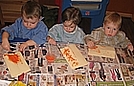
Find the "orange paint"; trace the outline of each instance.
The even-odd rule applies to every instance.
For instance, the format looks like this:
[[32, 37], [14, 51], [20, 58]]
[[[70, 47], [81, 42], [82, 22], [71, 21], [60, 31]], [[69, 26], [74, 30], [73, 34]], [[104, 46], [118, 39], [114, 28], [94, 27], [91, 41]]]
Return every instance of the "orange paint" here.
[[94, 46], [89, 49], [95, 49], [99, 47], [96, 46]]
[[71, 51], [69, 49], [65, 49], [63, 52], [64, 56], [65, 55], [67, 60], [71, 63], [72, 67], [74, 67], [78, 66], [79, 62], [78, 63], [77, 59], [74, 59], [76, 58], [71, 55]]
[[17, 64], [17, 63], [21, 61], [21, 60], [17, 54], [12, 54], [14, 55], [7, 55], [9, 60]]
[[52, 61], [53, 63], [55, 59], [55, 55], [53, 54], [47, 54], [46, 57], [47, 61], [51, 63]]

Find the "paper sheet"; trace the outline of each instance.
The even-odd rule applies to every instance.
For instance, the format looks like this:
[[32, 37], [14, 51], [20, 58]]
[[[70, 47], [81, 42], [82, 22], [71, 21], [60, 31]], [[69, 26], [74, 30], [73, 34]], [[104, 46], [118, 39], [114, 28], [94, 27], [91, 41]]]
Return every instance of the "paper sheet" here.
[[12, 77], [18, 77], [20, 74], [25, 73], [29, 71], [30, 71], [30, 67], [28, 65], [20, 52], [15, 52], [16, 55], [18, 55], [21, 61], [16, 63], [15, 63], [10, 60], [9, 61], [9, 56], [8, 55], [10, 54], [6, 53], [4, 54], [3, 57], [8, 68]]
[[87, 62], [84, 57], [78, 49], [75, 44], [69, 44], [68, 46], [61, 49], [61, 51], [63, 55], [69, 64], [72, 69], [74, 69], [82, 66], [87, 65]]
[[106, 46], [96, 45], [96, 48], [92, 49], [88, 48], [88, 55], [101, 56], [102, 57], [115, 58], [116, 54], [115, 52], [115, 48], [114, 47]]

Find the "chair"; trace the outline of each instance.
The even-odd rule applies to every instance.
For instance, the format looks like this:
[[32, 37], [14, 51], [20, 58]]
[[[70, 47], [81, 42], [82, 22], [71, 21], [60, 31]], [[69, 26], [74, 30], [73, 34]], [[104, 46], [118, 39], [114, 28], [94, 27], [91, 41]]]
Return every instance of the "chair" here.
[[90, 31], [94, 30], [94, 29], [99, 27], [102, 26], [104, 17], [105, 15], [106, 10], [108, 2], [110, 1], [108, 0], [63, 0], [62, 3], [62, 11], [66, 8], [71, 6], [76, 7], [78, 7], [81, 11], [83, 19], [84, 18], [91, 18], [91, 20]]
[[0, 29], [5, 26], [5, 22], [4, 21], [2, 11], [0, 6]]

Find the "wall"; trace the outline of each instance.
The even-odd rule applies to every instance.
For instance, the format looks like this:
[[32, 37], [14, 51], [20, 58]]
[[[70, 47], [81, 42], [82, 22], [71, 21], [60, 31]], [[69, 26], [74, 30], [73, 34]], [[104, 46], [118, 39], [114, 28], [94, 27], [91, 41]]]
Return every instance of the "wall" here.
[[[20, 13], [22, 5], [27, 1], [29, 0], [0, 0], [0, 5], [2, 10], [3, 16], [4, 21], [7, 22], [14, 22], [17, 18], [21, 16], [21, 11]], [[37, 1], [39, 0], [35, 0]]]
[[42, 5], [55, 5], [55, 0], [39, 0], [39, 3]]
[[117, 12], [123, 16], [126, 17], [131, 17], [134, 21], [134, 7], [133, 3], [134, 5], [134, 0], [110, 0], [108, 5], [107, 8], [107, 12]]

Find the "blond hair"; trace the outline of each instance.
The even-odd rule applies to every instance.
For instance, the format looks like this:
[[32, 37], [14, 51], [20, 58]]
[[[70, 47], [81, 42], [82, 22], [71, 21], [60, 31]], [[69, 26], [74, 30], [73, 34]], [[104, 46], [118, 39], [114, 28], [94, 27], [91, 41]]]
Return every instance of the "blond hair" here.
[[111, 13], [107, 15], [106, 16], [104, 19], [104, 24], [108, 23], [112, 23], [117, 26], [118, 26], [119, 29], [121, 27], [122, 19], [122, 18], [118, 13], [114, 12], [115, 13]]

